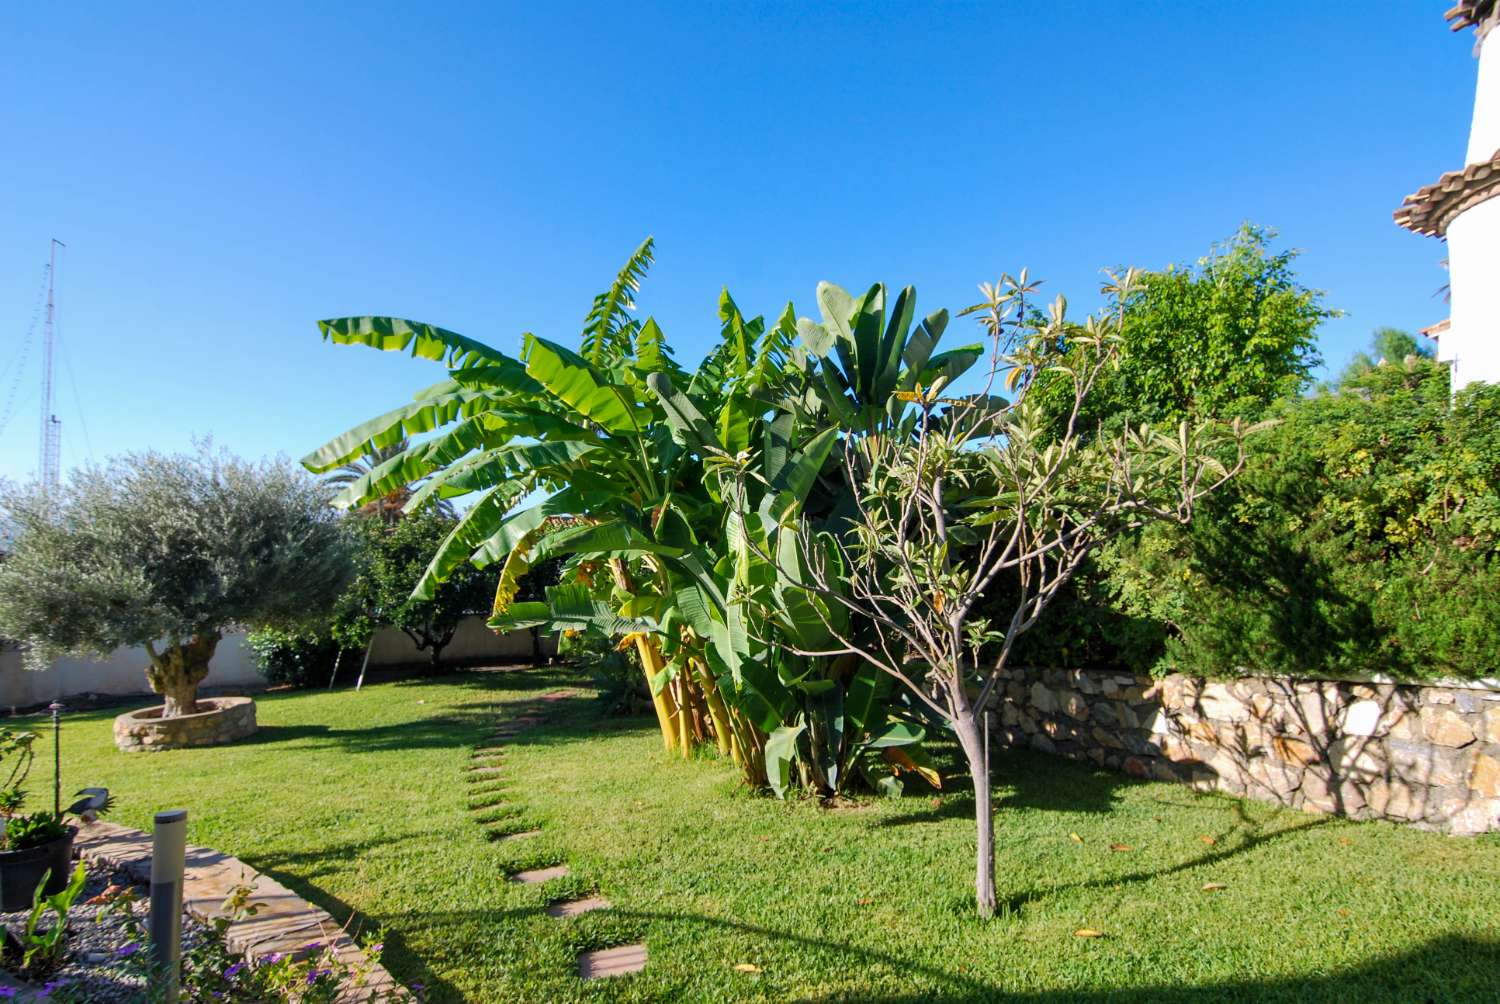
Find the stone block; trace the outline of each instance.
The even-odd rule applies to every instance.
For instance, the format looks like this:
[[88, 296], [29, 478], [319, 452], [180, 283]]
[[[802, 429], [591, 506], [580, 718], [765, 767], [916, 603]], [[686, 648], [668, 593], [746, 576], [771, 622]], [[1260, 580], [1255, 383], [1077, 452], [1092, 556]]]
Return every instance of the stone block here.
[[1454, 750], [1425, 743], [1400, 740], [1387, 740], [1385, 744], [1386, 755], [1393, 775], [1405, 779], [1408, 783], [1436, 787], [1441, 787], [1458, 784], [1463, 776], [1462, 756]]
[[1367, 781], [1386, 774], [1389, 766], [1380, 742], [1356, 736], [1345, 736], [1330, 744], [1328, 758], [1335, 771], [1342, 775]]
[[1424, 687], [1419, 692], [1419, 699], [1422, 706], [1451, 705], [1455, 703], [1455, 696], [1452, 690], [1445, 688]]
[[1133, 756], [1126, 758], [1123, 762], [1124, 771], [1130, 776], [1139, 779], [1148, 779], [1151, 775], [1151, 770], [1147, 761], [1139, 757]]
[[1420, 819], [1425, 815], [1426, 786], [1413, 786], [1398, 778], [1375, 778], [1364, 784], [1363, 790], [1366, 803], [1373, 814], [1380, 817], [1407, 821]]
[[1057, 711], [1057, 701], [1054, 692], [1042, 683], [1038, 682], [1032, 686], [1030, 692], [1030, 704], [1036, 713], [1049, 714]]
[[1300, 788], [1302, 781], [1302, 769], [1267, 757], [1256, 757], [1248, 763], [1247, 771], [1250, 779], [1274, 800], [1282, 804], [1290, 804], [1292, 794]]
[[1468, 774], [1467, 784], [1471, 792], [1480, 797], [1487, 799], [1500, 798], [1500, 759], [1484, 753], [1476, 753]]
[[1463, 747], [1475, 739], [1474, 731], [1463, 717], [1448, 707], [1425, 706], [1421, 708], [1420, 717], [1424, 736], [1430, 741], [1438, 745], [1454, 748]]
[[1090, 714], [1089, 704], [1079, 693], [1068, 694], [1062, 703], [1062, 710], [1071, 717], [1078, 720], [1087, 720]]
[[1500, 744], [1500, 705], [1492, 705], [1484, 714], [1481, 727], [1481, 734], [1486, 741], [1496, 744]]
[[1341, 729], [1346, 735], [1365, 737], [1375, 736], [1378, 732], [1382, 714], [1382, 705], [1376, 699], [1364, 699], [1351, 704], [1344, 713]]
[[1287, 763], [1303, 767], [1318, 763], [1322, 758], [1311, 744], [1299, 738], [1279, 734], [1271, 740], [1271, 750], [1277, 758]]

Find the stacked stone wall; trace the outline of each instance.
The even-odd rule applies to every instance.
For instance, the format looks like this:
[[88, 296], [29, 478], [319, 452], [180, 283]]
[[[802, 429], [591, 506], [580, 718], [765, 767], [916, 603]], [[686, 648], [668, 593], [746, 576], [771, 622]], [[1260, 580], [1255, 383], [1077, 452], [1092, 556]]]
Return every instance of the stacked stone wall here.
[[1500, 829], [1500, 688], [1483, 684], [1435, 686], [1249, 678], [1217, 683], [1176, 674], [1159, 680], [1117, 672], [1050, 670], [1014, 670], [992, 724], [992, 738], [1002, 748], [1029, 747], [1120, 770], [1134, 777], [1183, 782], [1201, 790], [1218, 790], [1310, 811], [1396, 820], [1447, 832], [1470, 834]]

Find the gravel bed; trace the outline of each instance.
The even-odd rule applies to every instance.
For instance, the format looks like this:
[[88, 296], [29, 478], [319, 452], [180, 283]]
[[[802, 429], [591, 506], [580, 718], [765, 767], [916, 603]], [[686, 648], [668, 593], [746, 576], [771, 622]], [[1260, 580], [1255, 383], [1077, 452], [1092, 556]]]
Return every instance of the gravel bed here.
[[[144, 999], [144, 982], [126, 971], [119, 953], [129, 950], [120, 919], [113, 916], [98, 920], [99, 906], [86, 903], [113, 885], [134, 886], [137, 897], [136, 908], [144, 925], [150, 891], [146, 884], [133, 881], [124, 870], [117, 871], [99, 864], [88, 864], [88, 882], [69, 914], [66, 956], [61, 966], [43, 979], [30, 980], [35, 986], [50, 981], [65, 981], [74, 999], [83, 999], [95, 1004], [137, 1004]], [[184, 951], [212, 933], [203, 925], [185, 914], [183, 925]], [[24, 929], [28, 912], [0, 913], [0, 923], [17, 933]], [[54, 916], [49, 909], [42, 923], [45, 927]]]

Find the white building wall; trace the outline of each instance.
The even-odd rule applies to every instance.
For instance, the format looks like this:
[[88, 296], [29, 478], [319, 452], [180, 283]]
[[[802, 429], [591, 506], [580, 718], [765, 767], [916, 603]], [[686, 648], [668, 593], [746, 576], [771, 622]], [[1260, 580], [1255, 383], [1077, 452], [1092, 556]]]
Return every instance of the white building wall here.
[[1480, 51], [1475, 105], [1465, 165], [1487, 161], [1500, 149], [1500, 44], [1496, 41], [1500, 36], [1500, 29], [1495, 29], [1485, 38]]
[[[119, 696], [147, 695], [151, 692], [144, 673], [150, 659], [141, 648], [119, 648], [105, 660], [61, 659], [45, 670], [35, 671], [23, 668], [21, 653], [13, 647], [0, 648], [0, 711], [42, 704], [86, 693]], [[204, 687], [258, 687], [266, 682], [257, 669], [253, 654], [245, 644], [243, 634], [233, 634], [225, 637], [217, 646]]]
[[1447, 232], [1451, 291], [1450, 328], [1439, 338], [1439, 358], [1453, 361], [1452, 379], [1455, 391], [1476, 380], [1500, 385], [1500, 195], [1463, 212], [1450, 223]]
[[[84, 694], [119, 696], [147, 696], [151, 692], [144, 673], [149, 660], [142, 648], [120, 648], [104, 660], [61, 659], [45, 670], [35, 671], [23, 668], [21, 652], [9, 645], [0, 649], [0, 715], [14, 708], [32, 707]], [[502, 662], [531, 660], [533, 653], [531, 632], [519, 629], [500, 636], [486, 628], [484, 618], [476, 616], [462, 621], [451, 644], [443, 652], [444, 664], [472, 663], [483, 660]], [[241, 632], [225, 636], [216, 649], [204, 688], [257, 688], [267, 685]], [[428, 662], [428, 654], [418, 650], [405, 633], [389, 628], [378, 631], [372, 642], [370, 666], [387, 666]], [[338, 675], [343, 683], [352, 683], [361, 661], [358, 655], [346, 653]], [[555, 637], [545, 633], [538, 639], [542, 655], [550, 656], [556, 653]]]

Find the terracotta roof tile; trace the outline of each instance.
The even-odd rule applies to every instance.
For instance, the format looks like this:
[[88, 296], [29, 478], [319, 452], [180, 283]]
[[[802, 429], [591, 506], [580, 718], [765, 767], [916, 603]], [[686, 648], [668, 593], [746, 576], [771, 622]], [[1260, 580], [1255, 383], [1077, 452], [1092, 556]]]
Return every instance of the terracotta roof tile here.
[[1393, 215], [1398, 225], [1424, 235], [1443, 236], [1451, 220], [1461, 212], [1500, 193], [1500, 149], [1487, 160], [1470, 164], [1462, 170], [1446, 173], [1435, 183], [1425, 186], [1407, 197]]
[[1459, 31], [1467, 27], [1480, 25], [1485, 19], [1495, 12], [1496, 0], [1461, 0], [1443, 14], [1453, 31]]

